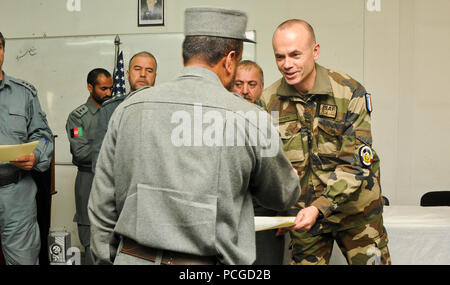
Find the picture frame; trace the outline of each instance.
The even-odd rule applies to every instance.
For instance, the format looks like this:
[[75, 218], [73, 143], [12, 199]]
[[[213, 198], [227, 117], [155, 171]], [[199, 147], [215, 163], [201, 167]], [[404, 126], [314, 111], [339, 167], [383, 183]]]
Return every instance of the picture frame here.
[[164, 0], [138, 0], [138, 26], [164, 26]]

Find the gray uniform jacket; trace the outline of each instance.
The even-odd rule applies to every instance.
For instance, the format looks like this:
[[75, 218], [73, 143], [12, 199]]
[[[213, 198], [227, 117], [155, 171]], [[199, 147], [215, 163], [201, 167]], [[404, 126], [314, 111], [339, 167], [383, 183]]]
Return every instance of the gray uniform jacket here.
[[[99, 113], [99, 109], [97, 105], [89, 99], [84, 103], [69, 114], [66, 125], [67, 134], [70, 144], [70, 149], [72, 156], [72, 163], [78, 167], [78, 170], [75, 185], [75, 196], [76, 212], [73, 221], [83, 225], [89, 225], [89, 220], [87, 210], [87, 205], [90, 193], [93, 177], [93, 173], [91, 172], [92, 154], [91, 156], [93, 142], [96, 135], [96, 126]], [[73, 134], [74, 129], [78, 129], [78, 135]]]
[[[127, 98], [132, 95], [137, 91], [123, 95], [118, 95], [103, 103], [98, 116], [97, 124], [94, 141], [92, 147], [92, 172], [95, 173], [96, 164], [102, 143], [107, 130], [108, 124], [111, 117], [116, 108]], [[150, 88], [150, 86], [147, 86], [140, 89]]]
[[[66, 130], [70, 144], [70, 150], [73, 158], [72, 159], [73, 164], [79, 167], [85, 168], [91, 170], [92, 155], [91, 157], [92, 144], [96, 135], [96, 127], [99, 111], [99, 107], [89, 99], [86, 102], [72, 111], [68, 117], [66, 125]], [[74, 128], [82, 128], [82, 132], [77, 136], [72, 136], [71, 133]]]
[[122, 103], [128, 95], [118, 95], [103, 103], [102, 107], [99, 111], [94, 140], [92, 146], [92, 172], [95, 173], [96, 164], [102, 143], [107, 130], [108, 124], [111, 117], [114, 111], [120, 103]]
[[36, 157], [36, 162], [33, 169], [42, 172], [46, 171], [50, 165], [53, 152], [53, 136], [47, 122], [45, 113], [42, 111], [36, 89], [30, 84], [22, 80], [7, 76], [5, 73], [3, 79], [0, 85], [0, 145], [9, 145], [20, 144], [39, 140], [39, 144], [33, 151]]
[[[116, 236], [126, 236], [145, 246], [204, 256], [216, 256], [222, 264], [253, 264], [255, 257], [254, 212], [252, 202], [252, 194], [263, 207], [284, 211], [299, 199], [299, 185], [298, 178], [284, 154], [276, 128], [272, 124], [269, 116], [256, 106], [229, 92], [224, 88], [216, 74], [202, 67], [186, 67], [176, 80], [138, 92], [118, 106], [111, 119], [99, 156], [88, 208], [91, 225], [91, 247], [97, 263], [110, 263], [114, 261], [118, 245]], [[245, 145], [235, 146], [228, 144], [212, 143], [205, 138], [212, 132], [212, 128], [204, 128], [202, 141], [202, 128], [211, 124], [215, 120], [215, 134], [219, 137], [227, 131], [229, 126], [245, 139]], [[272, 132], [270, 137], [263, 132], [264, 126], [258, 126], [252, 136], [259, 136], [258, 143], [250, 144], [251, 136], [244, 131], [253, 123], [242, 113], [255, 112], [269, 121], [267, 125]], [[271, 144], [276, 146], [273, 155], [264, 156], [263, 145]], [[186, 128], [185, 137], [181, 136], [182, 128]], [[233, 120], [231, 114], [242, 120]], [[203, 118], [205, 124], [198, 123]]]

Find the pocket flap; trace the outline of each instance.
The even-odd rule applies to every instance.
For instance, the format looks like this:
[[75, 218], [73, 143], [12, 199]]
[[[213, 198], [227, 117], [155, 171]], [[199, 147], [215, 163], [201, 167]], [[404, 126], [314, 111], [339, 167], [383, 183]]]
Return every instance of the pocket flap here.
[[336, 121], [327, 119], [319, 118], [318, 123], [318, 127], [323, 131], [329, 135], [332, 136], [338, 136], [342, 135], [345, 127], [343, 123], [337, 122]]

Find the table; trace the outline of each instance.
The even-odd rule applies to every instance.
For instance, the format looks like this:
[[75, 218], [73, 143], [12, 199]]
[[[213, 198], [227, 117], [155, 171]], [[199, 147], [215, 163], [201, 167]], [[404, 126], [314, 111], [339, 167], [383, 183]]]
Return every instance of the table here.
[[[450, 207], [435, 207], [405, 206], [395, 205], [393, 206], [385, 206], [383, 216], [384, 220], [384, 224], [388, 233], [389, 242], [388, 245], [393, 265], [450, 265]], [[335, 242], [330, 264], [347, 264], [336, 243]]]

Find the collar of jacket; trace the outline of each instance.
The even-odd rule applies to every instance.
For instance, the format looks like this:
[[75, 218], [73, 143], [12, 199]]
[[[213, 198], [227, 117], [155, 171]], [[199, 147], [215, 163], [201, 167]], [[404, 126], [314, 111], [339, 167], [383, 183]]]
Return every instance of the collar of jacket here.
[[210, 70], [206, 68], [198, 66], [186, 66], [188, 67], [184, 67], [181, 73], [181, 77], [202, 77], [202, 78], [212, 82], [220, 85], [223, 86], [223, 85], [219, 78], [217, 74]]
[[0, 85], [0, 90], [2, 90], [6, 85], [11, 86], [9, 78], [6, 74], [5, 72], [1, 71], [3, 74], [3, 78]]
[[329, 76], [328, 75], [328, 69], [327, 69], [316, 63], [315, 62], [316, 74], [315, 82], [312, 89], [306, 94], [299, 94], [295, 88], [291, 85], [287, 84], [284, 78], [282, 78], [281, 83], [277, 90], [278, 96], [283, 97], [292, 97], [291, 100], [297, 101], [298, 98], [301, 101], [306, 101], [314, 95], [332, 95], [333, 92]]
[[90, 97], [89, 97], [86, 103], [86, 105], [91, 113], [94, 114], [100, 109], [95, 103], [90, 100]]

